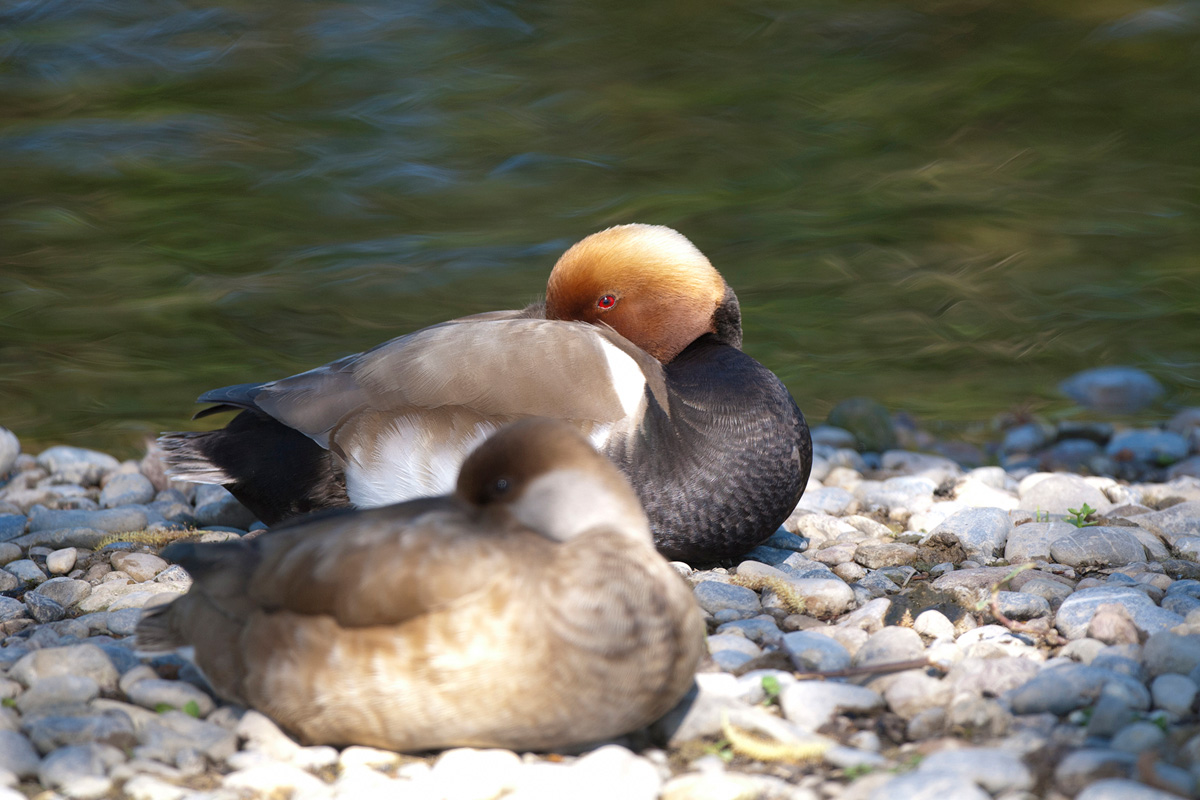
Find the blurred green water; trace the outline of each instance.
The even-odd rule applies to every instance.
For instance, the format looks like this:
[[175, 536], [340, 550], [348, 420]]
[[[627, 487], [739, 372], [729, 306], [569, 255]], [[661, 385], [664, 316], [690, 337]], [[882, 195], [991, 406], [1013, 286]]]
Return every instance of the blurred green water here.
[[573, 241], [608, 224], [639, 221], [672, 225], [694, 239], [739, 293], [746, 318], [746, 349], [777, 372], [814, 420], [847, 396], [866, 394], [936, 424], [982, 420], [1012, 408], [1052, 412], [1067, 409], [1056, 382], [1085, 366], [1120, 363], [1142, 366], [1165, 383], [1170, 404], [1200, 404], [1200, 3], [1076, 2], [461, 2], [199, 2], [43, 0], [0, 4], [0, 423], [17, 431], [29, 451], [60, 440], [134, 454], [147, 434], [186, 426], [196, 394], [218, 385], [283, 376], [449, 316], [523, 304], [537, 296], [556, 257]]

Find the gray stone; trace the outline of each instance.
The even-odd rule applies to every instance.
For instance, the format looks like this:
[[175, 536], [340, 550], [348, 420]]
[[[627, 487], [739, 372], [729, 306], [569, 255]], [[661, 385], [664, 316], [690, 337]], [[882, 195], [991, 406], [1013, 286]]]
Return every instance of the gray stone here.
[[99, 695], [99, 687], [93, 678], [79, 675], [60, 674], [37, 678], [16, 700], [16, 707], [25, 716], [37, 711], [58, 706], [68, 706], [85, 704]]
[[1151, 691], [1154, 707], [1170, 712], [1178, 717], [1182, 717], [1188, 714], [1195, 703], [1197, 695], [1200, 688], [1192, 679], [1184, 675], [1173, 673], [1159, 674], [1151, 683]]
[[834, 449], [843, 448], [853, 449], [857, 447], [857, 440], [852, 433], [842, 428], [830, 425], [816, 425], [811, 428], [810, 434], [814, 445], [830, 447]]
[[1055, 433], [1054, 429], [1048, 425], [1036, 422], [1031, 422], [1013, 427], [1006, 431], [1001, 447], [1002, 452], [1006, 454], [1033, 454], [1051, 442]]
[[222, 486], [202, 484], [197, 486], [195, 502], [195, 516], [202, 526], [221, 526], [247, 530], [256, 520], [255, 515], [247, 509]]
[[716, 633], [723, 634], [736, 632], [748, 639], [759, 644], [778, 645], [783, 635], [774, 618], [767, 615], [761, 615], [753, 618], [728, 622], [718, 626]]
[[[751, 562], [745, 562], [739, 566], [738, 578], [765, 580], [768, 584], [775, 583], [771, 588], [774, 592], [784, 591], [792, 600], [803, 604], [804, 613], [823, 618], [840, 614], [850, 608], [854, 600], [853, 590], [837, 577], [798, 578], [783, 570]], [[796, 564], [803, 559], [799, 554], [794, 554], [794, 559], [788, 559]], [[825, 570], [824, 565], [808, 562]], [[788, 568], [786, 561], [783, 567]]]
[[23, 583], [32, 583], [37, 584], [45, 581], [47, 577], [43, 571], [30, 559], [21, 559], [9, 563], [5, 566], [5, 570], [16, 577]]
[[959, 775], [993, 794], [1006, 791], [1030, 791], [1035, 785], [1034, 775], [1017, 754], [1007, 750], [991, 747], [973, 747], [961, 750], [943, 750], [929, 755], [920, 764], [917, 772], [949, 773]]
[[955, 461], [941, 456], [924, 453], [900, 450], [888, 450], [881, 455], [881, 466], [886, 471], [903, 473], [907, 475], [927, 477], [939, 485], [948, 481], [955, 480], [963, 475], [963, 469]]
[[1111, 744], [1112, 749], [1135, 754], [1157, 749], [1166, 739], [1166, 734], [1159, 726], [1151, 722], [1139, 721], [1128, 725], [1121, 729], [1113, 736]]
[[761, 605], [758, 595], [752, 590], [741, 586], [713, 581], [704, 581], [694, 586], [694, 592], [697, 602], [703, 609], [711, 614], [724, 610], [734, 610], [747, 619], [760, 613]]
[[707, 636], [707, 643], [710, 654], [717, 665], [726, 670], [732, 670], [737, 668], [762, 654], [761, 649], [751, 641], [743, 636], [726, 634]]
[[86, 581], [74, 579], [67, 577], [58, 577], [47, 580], [30, 593], [43, 595], [64, 608], [70, 608], [88, 596], [92, 590], [91, 585]]
[[114, 476], [108, 480], [100, 494], [100, 505], [104, 508], [109, 508], [133, 504], [147, 504], [154, 500], [156, 492], [150, 480], [140, 473], [121, 473]]
[[910, 628], [896, 627], [885, 627], [870, 636], [854, 655], [852, 663], [856, 666], [865, 666], [905, 661], [922, 657], [925, 650], [924, 644], [919, 634]]
[[[139, 739], [141, 743], [135, 752], [141, 757], [174, 762], [182, 752], [193, 750], [218, 763], [230, 758], [237, 750], [237, 736], [235, 732], [208, 721], [197, 719], [182, 711], [174, 710], [160, 713], [139, 726]], [[297, 758], [309, 750], [289, 742], [292, 746], [286, 749], [287, 759]], [[336, 763], [336, 751], [332, 757]]]
[[1088, 472], [1104, 451], [1100, 444], [1089, 439], [1068, 438], [1056, 442], [1048, 448], [1037, 453], [1038, 469], [1047, 472]]
[[839, 516], [856, 511], [858, 506], [858, 501], [852, 493], [840, 487], [821, 487], [806, 490], [795, 508], [799, 510], [808, 510], [822, 514]]
[[829, 681], [800, 681], [783, 687], [780, 696], [780, 704], [786, 718], [803, 730], [814, 731], [831, 721], [839, 713], [869, 714], [884, 707], [884, 699], [880, 694], [864, 687]]
[[158, 710], [165, 706], [186, 711], [192, 703], [200, 718], [206, 716], [214, 710], [215, 704], [209, 695], [193, 685], [182, 681], [147, 678], [128, 685], [125, 689], [126, 695], [131, 702], [152, 710]]
[[30, 617], [39, 623], [46, 623], [53, 622], [63, 619], [66, 615], [65, 609], [55, 601], [45, 595], [34, 592], [25, 592], [24, 601]]
[[70, 481], [95, 485], [103, 474], [119, 468], [119, 462], [111, 456], [100, 452], [77, 447], [65, 446], [54, 446], [37, 455], [37, 464], [53, 475], [62, 478], [81, 478]]
[[168, 562], [157, 556], [147, 553], [115, 552], [110, 558], [113, 568], [124, 572], [137, 582], [142, 582], [151, 580], [168, 567]]
[[111, 745], [125, 751], [137, 742], [134, 724], [128, 714], [116, 709], [100, 709], [94, 710], [89, 707], [63, 708], [49, 708], [46, 713], [27, 715], [22, 722], [22, 728], [39, 751], [43, 753], [51, 752], [63, 746], [96, 743]]
[[928, 770], [918, 770], [895, 777], [868, 794], [868, 800], [938, 800], [990, 800], [989, 795], [969, 780], [958, 774]]
[[1012, 523], [1007, 512], [998, 508], [966, 508], [954, 514], [936, 527], [926, 539], [938, 537], [939, 541], [953, 540], [959, 543], [970, 557], [987, 562], [1002, 553]]
[[14, 730], [0, 730], [0, 769], [6, 770], [20, 778], [30, 778], [36, 776], [40, 760], [40, 756], [26, 737]]
[[1136, 520], [1138, 525], [1164, 538], [1171, 545], [1180, 537], [1197, 535], [1200, 531], [1200, 501], [1186, 501], [1162, 510], [1137, 515]]
[[14, 575], [4, 570], [0, 570], [0, 591], [5, 592], [14, 591], [21, 585], [21, 581]]
[[1009, 531], [1005, 545], [1004, 556], [1012, 565], [1027, 561], [1050, 560], [1051, 545], [1057, 538], [1074, 534], [1078, 529], [1068, 523], [1060, 521], [1033, 522], [1016, 525]]
[[1056, 615], [1056, 627], [1067, 639], [1077, 639], [1086, 635], [1089, 623], [1099, 607], [1107, 603], [1118, 603], [1124, 607], [1138, 630], [1150, 634], [1166, 630], [1183, 622], [1182, 618], [1155, 605], [1145, 593], [1133, 588], [1118, 586], [1100, 586], [1078, 590], [1063, 602]]
[[979, 696], [1000, 696], [1025, 684], [1035, 677], [1040, 671], [1040, 665], [1032, 660], [1021, 658], [965, 657], [953, 666], [944, 680], [951, 685], [957, 694], [969, 694]]
[[144, 530], [151, 520], [141, 506], [126, 506], [98, 511], [52, 510], [41, 508], [34, 509], [30, 518], [29, 529], [31, 533], [79, 528], [104, 531], [110, 533], [123, 533]]
[[41, 784], [57, 790], [73, 800], [93, 800], [109, 794], [114, 783], [106, 774], [108, 769], [124, 761], [124, 755], [118, 750], [110, 746], [97, 744], [65, 746], [48, 755], [39, 765], [38, 777]]
[[1019, 509], [1036, 512], [1066, 515], [1070, 513], [1070, 509], [1083, 509], [1084, 503], [1102, 513], [1114, 506], [1100, 490], [1080, 476], [1065, 474], [1052, 474], [1035, 480], [1025, 479], [1031, 483], [1022, 482], [1019, 497]]
[[820, 672], [844, 669], [850, 666], [851, 656], [848, 650], [839, 642], [828, 636], [813, 631], [797, 631], [783, 635], [782, 646], [799, 672]]
[[1005, 694], [1014, 714], [1052, 713], [1060, 716], [1091, 704], [1103, 691], [1111, 686], [1112, 696], [1121, 698], [1126, 707], [1135, 710], [1147, 710], [1150, 704], [1149, 691], [1139, 682], [1127, 676], [1091, 666], [1076, 663], [1044, 668], [1029, 681]]
[[1075, 800], [1179, 800], [1179, 795], [1159, 790], [1134, 780], [1121, 778], [1106, 778], [1093, 782], [1076, 795]]
[[1014, 620], [1029, 620], [1049, 616], [1052, 612], [1049, 602], [1042, 597], [1030, 593], [1001, 591], [997, 593], [997, 605], [1000, 611], [1007, 617]]
[[911, 720], [923, 712], [931, 708], [945, 708], [951, 700], [951, 685], [937, 678], [930, 676], [919, 670], [909, 670], [889, 676], [879, 683], [883, 687], [883, 694], [889, 708], [904, 720]]
[[919, 553], [918, 548], [912, 545], [895, 542], [887, 542], [878, 544], [864, 544], [857, 547], [853, 559], [860, 565], [873, 570], [887, 567], [911, 564], [916, 561]]
[[1185, 458], [1188, 454], [1188, 443], [1185, 438], [1173, 432], [1153, 430], [1133, 430], [1119, 433], [1113, 437], [1106, 447], [1106, 455], [1117, 460], [1127, 461], [1132, 460], [1155, 465], [1173, 464]]
[[37, 650], [26, 655], [14, 664], [8, 675], [23, 685], [30, 686], [37, 680], [56, 675], [74, 675], [90, 677], [104, 691], [112, 691], [117, 687], [118, 674], [108, 654], [94, 643], [83, 643], [69, 646]]
[[1200, 666], [1200, 635], [1182, 635], [1169, 631], [1163, 630], [1150, 635], [1144, 645], [1142, 653], [1145, 667], [1150, 674], [1155, 676], [1173, 673], [1187, 676]]
[[938, 484], [930, 478], [919, 476], [903, 476], [888, 479], [882, 482], [872, 481], [863, 481], [853, 492], [866, 507], [883, 509], [904, 508], [912, 511], [927, 509], [933, 503], [933, 493], [937, 488]]
[[1127, 414], [1135, 413], [1155, 403], [1164, 393], [1163, 388], [1156, 379], [1141, 369], [1125, 366], [1105, 366], [1093, 368], [1077, 373], [1060, 384], [1059, 390], [1079, 404], [1091, 409], [1108, 413]]
[[10, 597], [0, 597], [0, 622], [5, 622], [16, 619], [22, 618], [27, 616], [27, 611], [25, 605], [20, 601]]
[[1128, 528], [1114, 527], [1090, 526], [1079, 528], [1067, 535], [1056, 538], [1050, 545], [1052, 559], [1058, 563], [1078, 568], [1123, 566], [1131, 563], [1147, 561], [1145, 549], [1137, 537], [1132, 534]]
[[27, 518], [23, 515], [19, 514], [0, 514], [0, 541], [8, 541], [24, 534], [27, 522]]
[[1103, 778], [1118, 777], [1132, 777], [1136, 768], [1136, 757], [1132, 754], [1107, 749], [1085, 748], [1068, 753], [1059, 760], [1054, 774], [1056, 786], [1068, 796], [1074, 796], [1089, 784]]

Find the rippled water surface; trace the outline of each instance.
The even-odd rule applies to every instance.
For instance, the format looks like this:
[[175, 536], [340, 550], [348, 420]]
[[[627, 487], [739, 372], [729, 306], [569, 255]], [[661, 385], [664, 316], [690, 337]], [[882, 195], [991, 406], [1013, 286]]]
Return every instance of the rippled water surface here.
[[523, 304], [537, 296], [556, 257], [574, 240], [607, 225], [638, 220], [674, 226], [696, 241], [739, 293], [746, 318], [746, 349], [782, 376], [805, 411], [818, 421], [841, 398], [867, 394], [932, 422], [982, 420], [1010, 408], [1065, 413], [1055, 384], [1080, 368], [1117, 362], [1142, 366], [1166, 384], [1169, 404], [1200, 404], [1200, 3], [1074, 2], [556, 2], [39, 0], [0, 4], [0, 417], [31, 449], [59, 440], [134, 453], [147, 432], [184, 427], [198, 392], [229, 383], [283, 376], [449, 316]]

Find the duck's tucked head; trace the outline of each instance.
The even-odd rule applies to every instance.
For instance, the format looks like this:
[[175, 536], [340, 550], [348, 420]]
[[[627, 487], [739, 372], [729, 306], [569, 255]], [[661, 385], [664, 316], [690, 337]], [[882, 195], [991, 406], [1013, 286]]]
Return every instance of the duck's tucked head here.
[[649, 525], [638, 499], [626, 479], [608, 459], [596, 452], [582, 434], [564, 422], [532, 417], [508, 425], [479, 446], [463, 463], [456, 490], [457, 497], [481, 509], [506, 514], [530, 529], [550, 539], [565, 541], [592, 529], [603, 528], [615, 530], [634, 538], [652, 542]]
[[735, 347], [741, 344], [740, 318], [736, 297], [710, 262], [686, 237], [669, 227], [633, 223], [610, 228], [589, 236], [570, 248], [556, 264], [547, 283], [546, 314], [547, 318], [607, 324], [663, 363], [669, 362], [703, 333], [716, 333]]

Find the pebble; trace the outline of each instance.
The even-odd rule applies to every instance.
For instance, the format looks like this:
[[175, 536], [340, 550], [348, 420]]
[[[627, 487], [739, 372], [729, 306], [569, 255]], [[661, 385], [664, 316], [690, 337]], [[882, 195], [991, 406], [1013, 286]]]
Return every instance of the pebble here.
[[1157, 380], [1143, 370], [1126, 366], [1106, 366], [1093, 368], [1077, 373], [1060, 384], [1060, 391], [1081, 405], [1097, 411], [1120, 414], [1131, 414], [1142, 410], [1157, 401], [1165, 391]]
[[1003, 552], [1009, 531], [1012, 527], [1012, 521], [1006, 511], [998, 508], [967, 508], [953, 514], [932, 531], [927, 539], [937, 537], [941, 540], [951, 540], [960, 544], [968, 556], [987, 563]]

